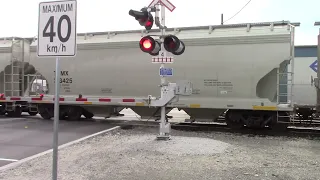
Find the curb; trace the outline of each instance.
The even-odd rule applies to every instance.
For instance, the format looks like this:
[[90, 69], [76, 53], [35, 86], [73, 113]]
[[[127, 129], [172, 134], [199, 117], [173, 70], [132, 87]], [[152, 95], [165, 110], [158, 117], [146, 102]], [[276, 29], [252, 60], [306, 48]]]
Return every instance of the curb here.
[[[0, 171], [3, 171], [14, 168], [24, 163], [32, 160], [39, 157], [43, 156], [52, 152], [54, 150], [52, 149], [45, 151], [28, 157], [15, 162], [9, 164], [4, 166], [0, 167]], [[96, 136], [97, 136], [104, 133], [112, 131], [120, 128], [120, 126], [115, 126], [115, 127], [98, 132], [94, 134], [89, 135], [79, 139], [63, 144], [59, 146], [58, 145], [58, 150], [60, 150], [67, 147], [75, 144], [90, 138]]]

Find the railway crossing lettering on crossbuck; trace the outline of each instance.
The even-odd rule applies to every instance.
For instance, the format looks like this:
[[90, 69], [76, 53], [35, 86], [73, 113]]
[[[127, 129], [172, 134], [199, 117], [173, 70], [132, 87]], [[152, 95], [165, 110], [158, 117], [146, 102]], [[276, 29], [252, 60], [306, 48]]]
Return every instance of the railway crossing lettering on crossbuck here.
[[148, 7], [154, 6], [155, 4], [159, 3], [164, 6], [169, 10], [172, 12], [174, 11], [176, 7], [168, 0], [153, 0], [149, 5]]

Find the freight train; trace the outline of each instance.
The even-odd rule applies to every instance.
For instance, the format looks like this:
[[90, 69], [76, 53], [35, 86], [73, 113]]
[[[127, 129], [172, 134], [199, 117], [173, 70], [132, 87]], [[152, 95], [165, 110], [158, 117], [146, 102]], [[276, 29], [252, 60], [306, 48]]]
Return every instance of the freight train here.
[[[182, 55], [174, 56], [174, 63], [169, 65], [174, 69], [174, 76], [168, 77], [168, 81], [177, 83], [185, 81], [192, 82], [192, 96], [179, 96], [179, 101], [168, 105], [167, 112], [174, 108], [182, 109], [195, 121], [212, 121], [227, 110], [225, 117], [227, 124], [233, 128], [246, 126], [258, 128], [265, 127], [279, 128], [287, 127], [294, 109], [292, 98], [292, 90], [294, 79], [294, 29], [300, 24], [284, 21], [278, 22], [249, 23], [226, 25], [214, 25], [195, 27], [169, 28], [165, 32], [176, 36], [184, 42], [186, 49]], [[143, 118], [154, 118], [159, 116], [158, 108], [149, 108], [148, 103], [148, 95], [160, 96], [160, 88], [159, 65], [151, 62], [152, 56], [140, 51], [138, 43], [143, 36], [150, 35], [160, 35], [159, 30], [151, 30], [147, 32], [142, 30], [90, 33], [77, 34], [77, 56], [70, 58], [61, 58], [60, 63], [61, 70], [60, 85], [60, 119], [78, 120], [82, 115], [88, 118], [95, 116], [102, 116], [107, 117], [118, 116], [123, 108], [130, 108]], [[23, 112], [27, 112], [31, 115], [39, 114], [45, 119], [53, 118], [55, 58], [37, 58], [37, 38], [1, 38], [0, 43], [0, 101], [2, 114], [6, 113], [10, 116], [19, 116]]]

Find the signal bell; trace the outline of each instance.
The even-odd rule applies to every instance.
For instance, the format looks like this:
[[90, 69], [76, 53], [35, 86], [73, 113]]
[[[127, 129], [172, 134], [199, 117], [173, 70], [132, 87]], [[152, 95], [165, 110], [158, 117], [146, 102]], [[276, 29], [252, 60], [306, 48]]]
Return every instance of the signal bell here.
[[140, 49], [144, 52], [148, 53], [153, 56], [159, 55], [159, 51], [161, 50], [161, 45], [158, 41], [154, 40], [151, 36], [146, 36], [142, 38], [139, 43]]
[[185, 44], [176, 37], [177, 36], [171, 35], [169, 35], [164, 38], [164, 48], [169, 52], [170, 52], [175, 55], [182, 55], [180, 54], [184, 53], [185, 49]]

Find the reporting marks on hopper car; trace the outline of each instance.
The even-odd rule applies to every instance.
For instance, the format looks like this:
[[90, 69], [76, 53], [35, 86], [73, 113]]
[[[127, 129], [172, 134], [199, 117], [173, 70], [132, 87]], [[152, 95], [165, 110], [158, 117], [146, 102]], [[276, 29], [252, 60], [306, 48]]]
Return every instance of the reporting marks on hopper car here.
[[69, 3], [71, 4], [62, 3], [60, 4], [48, 5], [44, 5], [42, 8], [42, 12], [44, 13], [48, 13], [63, 12], [73, 11], [73, 4]]

